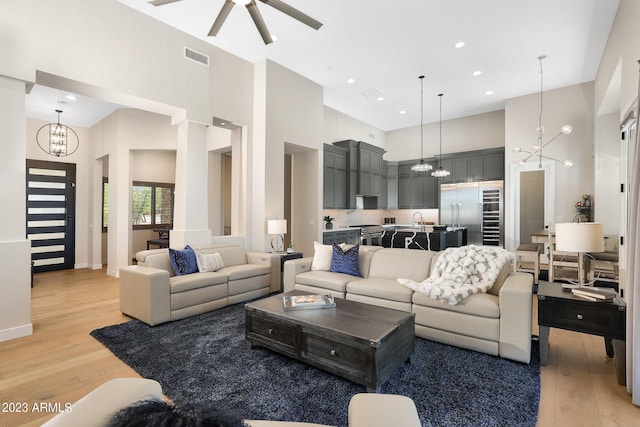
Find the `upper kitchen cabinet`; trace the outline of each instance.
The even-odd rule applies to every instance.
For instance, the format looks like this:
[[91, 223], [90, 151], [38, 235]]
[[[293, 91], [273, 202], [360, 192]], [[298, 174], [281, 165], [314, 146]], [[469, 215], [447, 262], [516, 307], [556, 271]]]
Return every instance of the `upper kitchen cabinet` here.
[[452, 173], [441, 180], [441, 183], [452, 183], [499, 180], [504, 179], [504, 148], [491, 149], [443, 155], [442, 160], [442, 166]]
[[[403, 161], [398, 163], [397, 172], [398, 170], [397, 181], [397, 209], [425, 209], [438, 208], [438, 188], [439, 184], [438, 179], [431, 176], [430, 171], [423, 173], [412, 172], [411, 167], [417, 161]], [[437, 162], [429, 161], [428, 163], [437, 169]]]
[[347, 189], [348, 181], [347, 177], [348, 171], [348, 150], [328, 144], [324, 144], [323, 205], [325, 209], [347, 209]]
[[374, 196], [380, 198], [382, 195], [382, 179], [383, 157], [385, 150], [360, 141], [359, 146], [358, 179], [359, 179], [359, 189], [358, 194], [365, 196]]
[[378, 147], [362, 142], [351, 140], [346, 140], [333, 143], [333, 145], [347, 150], [347, 163], [349, 167], [347, 174], [347, 209], [356, 209], [356, 195], [365, 196], [365, 204], [373, 201], [376, 207], [380, 204], [379, 200], [382, 196], [382, 192], [383, 178], [382, 174], [383, 168], [383, 155], [385, 151]]

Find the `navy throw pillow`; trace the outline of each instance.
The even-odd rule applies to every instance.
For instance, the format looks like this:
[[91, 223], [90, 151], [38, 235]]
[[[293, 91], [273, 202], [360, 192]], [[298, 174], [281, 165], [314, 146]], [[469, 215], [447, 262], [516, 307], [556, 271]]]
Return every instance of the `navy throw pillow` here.
[[359, 245], [355, 245], [345, 252], [337, 243], [333, 243], [333, 251], [330, 269], [329, 271], [343, 273], [359, 277], [362, 277], [359, 267]]
[[195, 251], [188, 245], [182, 250], [178, 250], [169, 248], [169, 252], [170, 262], [176, 276], [184, 275], [198, 272], [197, 261]]

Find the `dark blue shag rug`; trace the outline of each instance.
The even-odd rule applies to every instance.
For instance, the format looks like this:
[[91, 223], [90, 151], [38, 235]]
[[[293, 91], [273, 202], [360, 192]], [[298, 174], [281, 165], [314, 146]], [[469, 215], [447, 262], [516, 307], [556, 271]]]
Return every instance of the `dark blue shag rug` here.
[[[263, 419], [310, 422], [346, 427], [348, 403], [353, 394], [365, 392], [365, 387], [263, 348], [246, 349], [244, 335], [244, 320], [243, 303], [185, 319], [153, 327], [136, 320], [95, 330], [90, 334], [143, 377], [155, 379], [162, 385], [164, 393], [176, 403], [187, 403], [231, 410], [246, 419]], [[537, 342], [533, 341], [532, 362], [528, 365], [476, 352], [416, 338], [413, 361], [402, 365], [382, 387], [382, 392], [409, 396], [414, 400], [423, 426], [536, 426], [540, 394], [540, 373]]]

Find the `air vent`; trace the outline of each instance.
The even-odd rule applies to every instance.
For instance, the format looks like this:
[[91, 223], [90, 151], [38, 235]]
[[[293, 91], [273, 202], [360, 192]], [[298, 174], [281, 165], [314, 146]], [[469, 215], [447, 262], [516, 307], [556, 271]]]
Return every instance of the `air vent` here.
[[208, 67], [209, 65], [209, 56], [199, 52], [187, 47], [185, 47], [184, 52], [184, 58], [192, 60]]

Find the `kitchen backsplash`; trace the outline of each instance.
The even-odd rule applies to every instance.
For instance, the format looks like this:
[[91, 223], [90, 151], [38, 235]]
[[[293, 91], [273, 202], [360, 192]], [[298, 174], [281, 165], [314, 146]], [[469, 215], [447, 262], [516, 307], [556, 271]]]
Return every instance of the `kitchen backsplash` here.
[[414, 220], [427, 222], [438, 223], [438, 209], [429, 209], [409, 210], [405, 209], [399, 210], [342, 210], [324, 209], [323, 216], [329, 216], [333, 218], [334, 228], [345, 228], [351, 225], [373, 225], [377, 224], [384, 225], [384, 218], [395, 218], [395, 224], [408, 225], [413, 224], [414, 213], [419, 212], [422, 216], [421, 220], [417, 214]]

